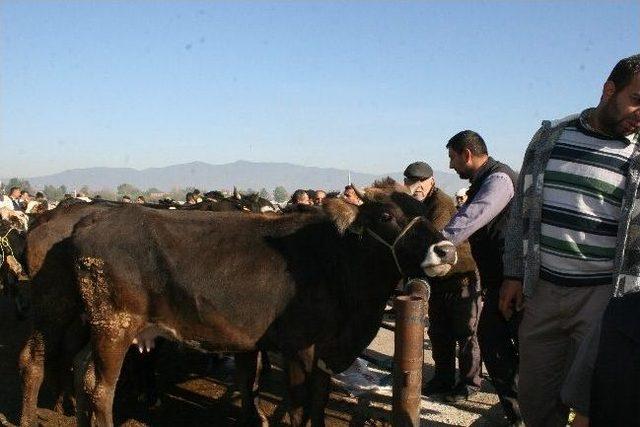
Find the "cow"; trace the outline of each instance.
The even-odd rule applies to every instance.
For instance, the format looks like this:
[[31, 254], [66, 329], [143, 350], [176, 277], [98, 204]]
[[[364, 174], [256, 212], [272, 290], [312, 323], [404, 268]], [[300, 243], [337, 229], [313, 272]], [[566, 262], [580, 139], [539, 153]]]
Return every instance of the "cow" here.
[[[233, 199], [237, 200], [253, 212], [262, 212], [260, 213], [274, 212], [278, 210], [270, 201], [262, 197], [260, 197], [258, 193], [242, 194], [234, 187], [233, 195], [229, 199]], [[215, 192], [211, 192], [206, 194], [213, 196], [217, 193]]]
[[[31, 227], [35, 228], [41, 224], [47, 224], [31, 234], [31, 252], [30, 263], [24, 263], [21, 258], [22, 265], [30, 265], [30, 271], [38, 271], [47, 254], [53, 249], [50, 258], [54, 259], [57, 252], [57, 246], [69, 236], [76, 223], [86, 215], [95, 212], [122, 206], [123, 202], [99, 199], [89, 202], [76, 198], [68, 198], [61, 201], [54, 210], [46, 211], [31, 218]], [[238, 200], [234, 198], [213, 199], [207, 198], [202, 202], [191, 205], [173, 205], [178, 210], [197, 210], [215, 212], [259, 212], [263, 210], [261, 205], [252, 205], [247, 201]], [[57, 284], [58, 280], [55, 274], [49, 277], [50, 281], [44, 280], [41, 274], [37, 285], [39, 290], [47, 289], [54, 293], [50, 295], [41, 292], [35, 297], [40, 299], [40, 305], [49, 303], [54, 297], [55, 293], [62, 291], [64, 295], [62, 300], [70, 298], [64, 285], [65, 279], [61, 280], [62, 284]], [[20, 294], [24, 309], [18, 311], [19, 317], [24, 318], [29, 307], [29, 298], [22, 290]], [[57, 345], [54, 350], [47, 353], [54, 359], [62, 359], [69, 363], [69, 354], [62, 358], [58, 348], [68, 345]], [[146, 203], [142, 206], [157, 209], [169, 209], [171, 205]], [[6, 216], [3, 209], [3, 217], [11, 218], [17, 227], [27, 220], [18, 222], [12, 210]], [[70, 341], [77, 342], [81, 341], [80, 337], [86, 335], [79, 332], [75, 326], [71, 329], [77, 333], [77, 337], [72, 337]], [[59, 365], [60, 376], [65, 379], [68, 370]], [[70, 272], [60, 265], [62, 271], [59, 277], [67, 277]], [[23, 250], [25, 237], [21, 233], [20, 254]], [[69, 348], [76, 351], [79, 344], [74, 344]], [[25, 405], [35, 408], [32, 403]], [[29, 403], [32, 399], [26, 399]], [[61, 404], [59, 400], [57, 407]]]
[[162, 208], [169, 208], [179, 210], [196, 210], [219, 211], [231, 211], [238, 210], [247, 212], [266, 213], [278, 211], [275, 206], [268, 200], [259, 196], [257, 193], [247, 194], [241, 194], [234, 188], [233, 196], [225, 196], [221, 191], [210, 191], [202, 195], [204, 198], [201, 202], [190, 204], [179, 204], [170, 199], [166, 199], [160, 200], [159, 204], [146, 203], [144, 206]]
[[[91, 407], [82, 406], [78, 412], [81, 422], [86, 422], [92, 411], [99, 424], [110, 425], [113, 391], [124, 353], [131, 343], [157, 334], [215, 351], [236, 351], [243, 402], [243, 420], [256, 422], [263, 419], [256, 405], [256, 350], [279, 350], [285, 356], [291, 391], [291, 419], [294, 426], [310, 418], [316, 424], [322, 424], [330, 370], [338, 372], [346, 368], [376, 334], [387, 298], [401, 275], [421, 275], [420, 263], [433, 275], [444, 275], [455, 261], [455, 249], [424, 220], [407, 218], [398, 204], [388, 199], [369, 201], [359, 208], [334, 199], [322, 211], [306, 212], [277, 217], [201, 212], [167, 212], [131, 205], [106, 208], [97, 204], [70, 208], [75, 211], [51, 219], [32, 231], [41, 235], [28, 255], [34, 283], [51, 281], [57, 275], [55, 293], [39, 298], [40, 310], [35, 311], [34, 331], [21, 356], [24, 391], [21, 425], [30, 425], [34, 420], [37, 389], [42, 379], [45, 353], [54, 353], [64, 339], [64, 323], [71, 324], [82, 310], [87, 314], [91, 331], [91, 350], [84, 366], [81, 391], [91, 392]], [[42, 238], [57, 233], [58, 237], [42, 244]], [[61, 302], [54, 307], [44, 305], [53, 300]], [[414, 203], [408, 195], [402, 203]]]
[[203, 211], [226, 212], [236, 211], [265, 213], [277, 211], [270, 202], [256, 194], [248, 195], [239, 195], [231, 197], [212, 197], [217, 196], [222, 193], [216, 192], [210, 192], [205, 194], [205, 199], [197, 203], [181, 205], [173, 202], [163, 201], [159, 204], [145, 203], [144, 206], [154, 208], [184, 210], [198, 210]]
[[[26, 238], [28, 250], [24, 250], [24, 235], [13, 232], [8, 235], [14, 249], [20, 255], [18, 259], [33, 278], [32, 283], [33, 291], [27, 301], [35, 308], [33, 318], [34, 325], [32, 333], [20, 354], [19, 364], [22, 380], [22, 396], [21, 425], [33, 425], [36, 416], [37, 400], [41, 384], [45, 376], [45, 369], [54, 389], [60, 392], [55, 406], [57, 411], [71, 413], [73, 405], [71, 369], [73, 358], [88, 340], [88, 328], [83, 324], [79, 298], [74, 288], [72, 269], [61, 262], [66, 242], [78, 222], [88, 215], [123, 206], [122, 202], [98, 199], [88, 202], [75, 198], [68, 198], [61, 201], [55, 209], [43, 213], [33, 218], [29, 234]], [[213, 206], [231, 212], [246, 212], [237, 201], [232, 200]], [[20, 217], [16, 219], [13, 211], [6, 213], [2, 210], [3, 216], [12, 221], [13, 228], [25, 228]], [[160, 209], [157, 205], [145, 204], [144, 207]], [[17, 312], [22, 318], [27, 313]], [[9, 230], [9, 221], [6, 226], [5, 232]]]

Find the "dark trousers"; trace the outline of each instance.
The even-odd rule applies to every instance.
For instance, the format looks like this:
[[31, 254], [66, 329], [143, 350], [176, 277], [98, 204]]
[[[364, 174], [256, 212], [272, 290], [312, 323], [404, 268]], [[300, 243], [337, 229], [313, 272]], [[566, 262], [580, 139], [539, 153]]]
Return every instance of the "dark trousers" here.
[[499, 284], [494, 284], [485, 288], [484, 302], [478, 328], [478, 337], [483, 360], [486, 366], [493, 385], [499, 398], [506, 416], [512, 422], [521, 420], [521, 416], [517, 398], [518, 394], [518, 370], [519, 364], [518, 341], [518, 327], [520, 319], [516, 313], [510, 321], [505, 320], [499, 310]]
[[592, 382], [590, 413], [590, 426], [640, 426], [640, 294], [636, 293], [611, 300], [605, 312], [602, 323], [598, 354], [595, 365]]
[[440, 294], [433, 292], [429, 301], [429, 327], [428, 332], [432, 347], [432, 354], [435, 364], [435, 374], [433, 380], [448, 386], [453, 387], [455, 383], [455, 369], [456, 343], [458, 347], [458, 359], [460, 371], [460, 383], [475, 388], [479, 388], [481, 384], [481, 365], [480, 350], [476, 334], [478, 320], [481, 309], [481, 299], [478, 291], [464, 297], [453, 294]]

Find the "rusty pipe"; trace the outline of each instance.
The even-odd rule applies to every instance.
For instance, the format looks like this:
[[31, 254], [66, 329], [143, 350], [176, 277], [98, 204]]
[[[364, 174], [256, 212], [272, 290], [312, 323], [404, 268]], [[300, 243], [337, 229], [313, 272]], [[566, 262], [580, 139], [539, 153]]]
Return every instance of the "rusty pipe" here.
[[395, 298], [394, 303], [394, 308], [396, 315], [396, 325], [394, 341], [393, 395], [392, 400], [392, 426], [397, 427], [416, 427], [420, 425], [420, 410], [422, 377], [424, 329], [426, 308], [425, 308], [429, 293], [428, 285], [423, 282], [425, 287], [409, 283], [408, 288], [412, 293], [408, 295], [402, 295]]

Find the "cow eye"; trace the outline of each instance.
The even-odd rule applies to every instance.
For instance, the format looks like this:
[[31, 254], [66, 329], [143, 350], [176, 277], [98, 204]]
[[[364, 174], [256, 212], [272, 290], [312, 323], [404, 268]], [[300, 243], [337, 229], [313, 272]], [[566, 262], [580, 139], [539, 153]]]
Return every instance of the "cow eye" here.
[[391, 220], [392, 219], [392, 215], [391, 214], [387, 212], [383, 212], [381, 215], [381, 221], [383, 222], [387, 222]]

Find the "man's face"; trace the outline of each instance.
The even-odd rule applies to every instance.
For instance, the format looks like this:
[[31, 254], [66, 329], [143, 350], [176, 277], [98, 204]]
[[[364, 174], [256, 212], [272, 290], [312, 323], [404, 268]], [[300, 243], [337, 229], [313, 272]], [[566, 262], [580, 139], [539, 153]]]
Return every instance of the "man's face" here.
[[20, 191], [19, 189], [15, 189], [10, 193], [10, 197], [14, 199], [18, 199], [20, 196]]
[[448, 152], [450, 161], [449, 168], [455, 170], [461, 179], [469, 179], [472, 175], [472, 171], [470, 167], [470, 154], [467, 150], [463, 150], [462, 153], [458, 153], [450, 148], [449, 147]]
[[405, 178], [405, 185], [408, 189], [410, 193], [415, 199], [419, 201], [423, 201], [427, 197], [431, 191], [434, 185], [434, 178], [432, 177], [422, 180], [409, 178]]
[[357, 195], [354, 189], [350, 188], [344, 191], [344, 200], [350, 204], [359, 205], [363, 203]]
[[298, 204], [309, 205], [311, 204], [311, 202], [307, 193], [306, 192], [301, 195], [297, 197], [297, 202]]
[[30, 194], [27, 192], [23, 192], [21, 196], [22, 200], [27, 201], [27, 202], [30, 201]]
[[317, 191], [316, 194], [314, 201], [314, 204], [317, 205], [322, 205], [323, 201], [326, 197], [326, 193], [322, 191]]
[[611, 82], [607, 82], [603, 90], [603, 97], [602, 102], [604, 105], [602, 112], [601, 120], [602, 130], [614, 136], [618, 137], [625, 136], [636, 133], [640, 130], [640, 73], [637, 73], [632, 80], [626, 87], [615, 93], [615, 85]]

